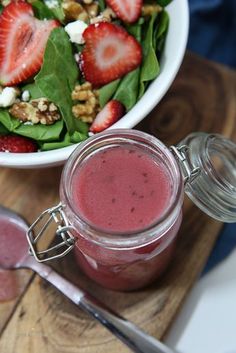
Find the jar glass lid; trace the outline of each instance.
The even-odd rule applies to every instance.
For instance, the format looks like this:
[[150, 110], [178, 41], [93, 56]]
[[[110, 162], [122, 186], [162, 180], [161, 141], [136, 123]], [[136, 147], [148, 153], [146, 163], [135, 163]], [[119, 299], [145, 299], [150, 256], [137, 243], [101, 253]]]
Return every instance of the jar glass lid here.
[[236, 222], [236, 144], [220, 135], [203, 133], [192, 133], [179, 143], [177, 147], [177, 151], [184, 151], [184, 159], [176, 154], [182, 174], [185, 180], [185, 192], [194, 203], [207, 214], [216, 219], [225, 222]]

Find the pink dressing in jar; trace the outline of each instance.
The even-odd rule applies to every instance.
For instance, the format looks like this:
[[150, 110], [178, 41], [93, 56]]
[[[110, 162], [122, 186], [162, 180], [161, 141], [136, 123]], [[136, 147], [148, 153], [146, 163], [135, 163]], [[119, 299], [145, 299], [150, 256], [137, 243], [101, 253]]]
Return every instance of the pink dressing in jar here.
[[[176, 207], [172, 207], [177, 193], [182, 191], [182, 184], [175, 186], [174, 173], [179, 171], [175, 163], [173, 172], [169, 167], [164, 154], [157, 153], [137, 144], [124, 143], [118, 144], [114, 143], [109, 146], [94, 150], [73, 167], [73, 172], [67, 182], [70, 209], [65, 209], [71, 224], [76, 228], [76, 235], [77, 239], [75, 252], [76, 258], [80, 266], [87, 275], [100, 284], [113, 290], [132, 290], [145, 286], [161, 275], [169, 263], [173, 253], [176, 236], [183, 216], [181, 210], [182, 200], [181, 196]], [[62, 180], [66, 186], [65, 172]], [[166, 149], [168, 157], [174, 159]], [[65, 191], [62, 189], [62, 199]]]

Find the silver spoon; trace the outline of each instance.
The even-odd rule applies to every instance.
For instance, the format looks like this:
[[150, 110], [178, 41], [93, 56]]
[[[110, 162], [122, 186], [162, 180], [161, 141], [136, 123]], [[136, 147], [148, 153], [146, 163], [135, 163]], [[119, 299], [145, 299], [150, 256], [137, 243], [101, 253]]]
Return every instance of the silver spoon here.
[[[28, 227], [27, 223], [17, 214], [10, 210], [0, 206], [0, 216], [9, 218], [21, 228], [23, 232], [18, 232], [17, 236], [10, 236], [6, 237], [0, 229], [0, 269], [15, 269], [26, 268], [31, 269], [54, 286], [74, 303], [103, 325], [125, 344], [133, 351], [139, 353], [174, 353], [174, 351], [153, 337], [149, 335], [133, 324], [112, 310], [83, 290], [77, 287], [61, 276], [50, 267], [44, 264], [38, 262], [28, 253], [28, 245], [25, 234]], [[13, 249], [17, 246], [18, 251], [13, 253]]]

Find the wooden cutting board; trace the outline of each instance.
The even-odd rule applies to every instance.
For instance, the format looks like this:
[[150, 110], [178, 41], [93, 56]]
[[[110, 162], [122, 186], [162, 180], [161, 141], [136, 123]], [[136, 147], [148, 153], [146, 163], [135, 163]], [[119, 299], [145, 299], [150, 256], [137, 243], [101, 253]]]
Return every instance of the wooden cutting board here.
[[[38, 353], [42, 352], [53, 353], [124, 353], [130, 351], [124, 345], [49, 285], [30, 272], [21, 270], [16, 273], [22, 292], [16, 299], [0, 304], [0, 353]], [[176, 254], [170, 267], [163, 277], [149, 288], [130, 293], [119, 293], [106, 290], [98, 286], [84, 276], [76, 266], [72, 255], [53, 265], [73, 282], [82, 285], [92, 293], [153, 336], [163, 338], [192, 285], [199, 275], [210, 253], [222, 225], [206, 216], [190, 203], [187, 199], [184, 206], [184, 219], [180, 232]], [[192, 131], [217, 132], [236, 140], [236, 73], [224, 67], [205, 60], [190, 53], [187, 53], [179, 73], [171, 88], [162, 101], [148, 117], [136, 127], [156, 136], [168, 145], [176, 143]], [[17, 170], [0, 168], [0, 203], [24, 215], [30, 224], [42, 210], [59, 202], [58, 191], [61, 168], [56, 168], [41, 170]]]

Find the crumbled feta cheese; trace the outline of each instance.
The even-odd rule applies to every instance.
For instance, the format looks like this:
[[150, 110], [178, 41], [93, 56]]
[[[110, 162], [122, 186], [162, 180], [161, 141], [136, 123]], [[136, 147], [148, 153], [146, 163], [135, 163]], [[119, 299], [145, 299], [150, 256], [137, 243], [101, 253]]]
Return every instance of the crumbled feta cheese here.
[[13, 87], [5, 87], [0, 94], [0, 107], [8, 107], [12, 105], [13, 105], [16, 100], [17, 94], [18, 96], [18, 91]]
[[27, 90], [23, 91], [23, 92], [21, 97], [22, 101], [27, 102], [30, 100], [30, 92]]
[[26, 125], [34, 125], [32, 121], [27, 121], [22, 124]]
[[83, 37], [83, 33], [88, 26], [86, 23], [80, 20], [77, 20], [66, 25], [64, 29], [66, 29], [65, 30], [69, 36], [72, 43], [83, 44], [85, 42]]

